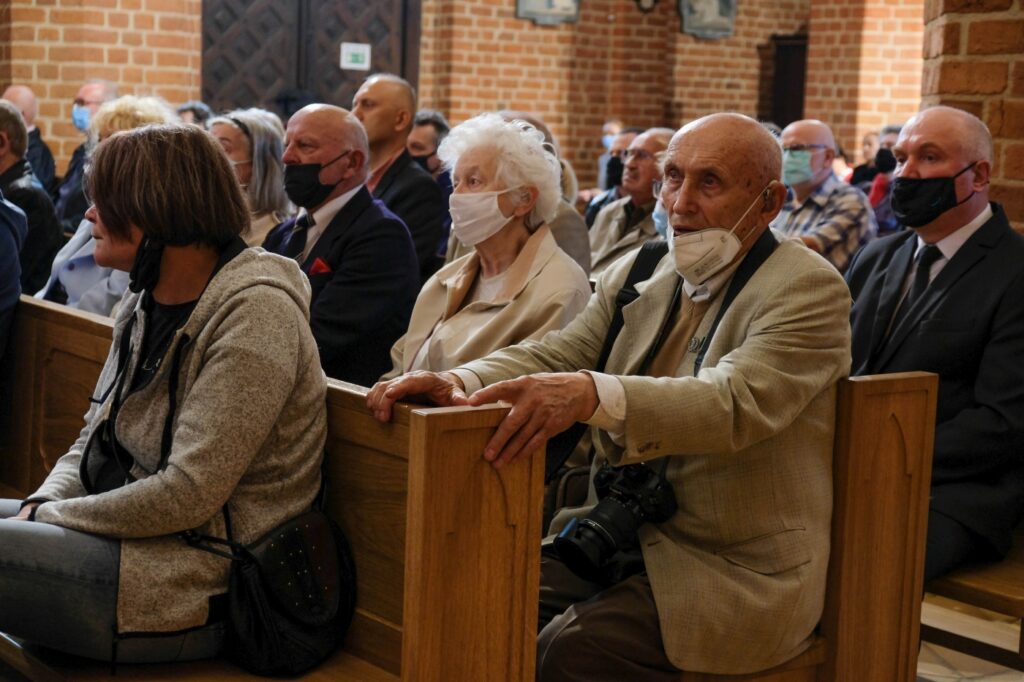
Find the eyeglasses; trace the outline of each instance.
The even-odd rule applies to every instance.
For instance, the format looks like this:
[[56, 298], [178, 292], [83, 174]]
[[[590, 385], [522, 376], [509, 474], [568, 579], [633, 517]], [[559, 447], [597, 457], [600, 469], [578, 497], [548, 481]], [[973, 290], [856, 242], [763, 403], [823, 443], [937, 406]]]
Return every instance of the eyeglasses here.
[[103, 101], [96, 101], [84, 100], [80, 98], [73, 99], [73, 104], [80, 107], [84, 106], [93, 105], [98, 105], [103, 103]]
[[654, 154], [646, 150], [637, 148], [638, 149], [627, 149], [622, 152], [622, 157], [624, 161], [627, 161], [634, 157], [638, 161], [643, 161], [654, 158]]
[[796, 152], [817, 149], [824, 149], [828, 148], [828, 145], [822, 144], [797, 144], [783, 147], [783, 152]]

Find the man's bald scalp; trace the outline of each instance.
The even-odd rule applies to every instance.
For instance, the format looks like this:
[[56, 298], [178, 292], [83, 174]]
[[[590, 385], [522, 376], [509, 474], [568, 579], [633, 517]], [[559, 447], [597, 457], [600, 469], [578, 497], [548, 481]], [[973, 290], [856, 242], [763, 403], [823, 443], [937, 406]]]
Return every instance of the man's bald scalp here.
[[397, 75], [388, 73], [382, 73], [373, 75], [367, 79], [366, 83], [383, 82], [393, 85], [393, 87], [389, 89], [396, 98], [395, 104], [401, 108], [409, 111], [411, 117], [415, 115], [416, 111], [416, 92], [412, 85], [405, 79]]
[[782, 170], [782, 153], [780, 144], [772, 134], [753, 118], [737, 113], [715, 113], [693, 121], [682, 127], [672, 139], [671, 145], [680, 144], [682, 137], [698, 131], [709, 133], [709, 139], [726, 148], [727, 156], [736, 161], [738, 167], [743, 168], [746, 175], [761, 189], [773, 181], [780, 181]]
[[32, 126], [38, 113], [38, 102], [33, 92], [28, 86], [15, 84], [8, 87], [3, 94], [3, 98], [13, 103], [22, 113], [26, 125]]
[[976, 116], [967, 111], [944, 105], [934, 105], [923, 110], [911, 118], [903, 127], [904, 132], [909, 129], [923, 118], [938, 115], [952, 118], [957, 121], [957, 126], [963, 133], [960, 141], [967, 156], [973, 161], [984, 160], [991, 164], [993, 163], [993, 143], [991, 134], [985, 123]]

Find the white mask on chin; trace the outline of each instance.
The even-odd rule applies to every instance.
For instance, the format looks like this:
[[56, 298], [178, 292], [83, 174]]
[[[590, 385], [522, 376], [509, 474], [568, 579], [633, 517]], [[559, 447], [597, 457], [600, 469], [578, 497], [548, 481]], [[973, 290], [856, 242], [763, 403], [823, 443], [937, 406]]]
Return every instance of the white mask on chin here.
[[742, 241], [733, 234], [757, 203], [764, 200], [771, 185], [769, 185], [754, 199], [730, 230], [715, 227], [677, 235], [673, 238], [671, 251], [675, 260], [677, 273], [692, 286], [700, 285], [732, 263], [742, 248]]
[[453, 193], [450, 197], [450, 213], [452, 220], [451, 228], [459, 240], [467, 246], [473, 247], [494, 235], [510, 222], [511, 218], [503, 215], [498, 203], [499, 196], [510, 191], [506, 190], [466, 193]]

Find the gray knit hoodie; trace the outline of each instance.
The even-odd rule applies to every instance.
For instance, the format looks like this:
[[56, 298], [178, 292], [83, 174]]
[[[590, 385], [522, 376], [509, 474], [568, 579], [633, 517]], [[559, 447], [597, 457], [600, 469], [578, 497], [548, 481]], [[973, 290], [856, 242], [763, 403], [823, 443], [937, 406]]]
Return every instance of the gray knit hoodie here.
[[[294, 261], [256, 249], [247, 249], [228, 262], [212, 279], [184, 326], [178, 331], [151, 381], [125, 397], [115, 425], [118, 441], [135, 457], [134, 482], [102, 494], [87, 495], [79, 474], [84, 449], [92, 431], [109, 414], [112, 395], [90, 409], [80, 437], [56, 465], [42, 486], [30, 498], [50, 500], [38, 506], [34, 520], [122, 540], [116, 625], [119, 632], [169, 632], [205, 624], [208, 613], [208, 597], [226, 591], [229, 561], [186, 545], [176, 534], [189, 529], [224, 538], [223, 505], [228, 502], [236, 541], [253, 542], [284, 521], [308, 509], [318, 489], [326, 429], [326, 382], [308, 322], [310, 287]], [[122, 302], [113, 333], [114, 342], [94, 395], [102, 396], [116, 376], [120, 334], [135, 314], [128, 372], [134, 371], [147, 319], [138, 295], [128, 292]], [[172, 355], [180, 343], [186, 343], [180, 362], [172, 445], [166, 467], [157, 472], [164, 423], [168, 412]]]

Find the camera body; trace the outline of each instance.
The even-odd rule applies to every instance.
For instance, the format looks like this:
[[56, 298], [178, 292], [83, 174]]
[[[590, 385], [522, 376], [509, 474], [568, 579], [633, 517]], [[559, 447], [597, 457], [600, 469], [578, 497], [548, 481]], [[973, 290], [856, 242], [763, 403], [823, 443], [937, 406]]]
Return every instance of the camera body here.
[[635, 545], [638, 528], [646, 522], [660, 523], [669, 519], [677, 511], [677, 503], [672, 485], [663, 477], [643, 463], [612, 467], [606, 464], [595, 473], [594, 484], [599, 502], [584, 518], [571, 520], [554, 540], [554, 547], [563, 563], [578, 576], [593, 582], [602, 582], [604, 568], [615, 553]]

